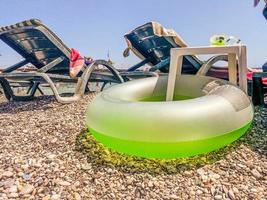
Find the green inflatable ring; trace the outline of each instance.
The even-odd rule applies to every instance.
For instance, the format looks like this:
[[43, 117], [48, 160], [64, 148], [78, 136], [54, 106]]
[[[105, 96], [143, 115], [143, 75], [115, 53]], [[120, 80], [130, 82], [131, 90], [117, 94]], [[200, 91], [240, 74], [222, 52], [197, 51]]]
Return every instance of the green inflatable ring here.
[[169, 158], [186, 157], [209, 152], [220, 148], [234, 141], [244, 134], [251, 124], [253, 117], [253, 107], [249, 99], [245, 93], [238, 88], [225, 81], [218, 79], [204, 76], [182, 75], [177, 78], [175, 89], [175, 101], [165, 102], [165, 96], [167, 84], [167, 76], [162, 76], [136, 80], [114, 86], [97, 95], [94, 100], [90, 103], [87, 109], [86, 123], [90, 131], [97, 140], [106, 146], [123, 153], [142, 157], [155, 158]]

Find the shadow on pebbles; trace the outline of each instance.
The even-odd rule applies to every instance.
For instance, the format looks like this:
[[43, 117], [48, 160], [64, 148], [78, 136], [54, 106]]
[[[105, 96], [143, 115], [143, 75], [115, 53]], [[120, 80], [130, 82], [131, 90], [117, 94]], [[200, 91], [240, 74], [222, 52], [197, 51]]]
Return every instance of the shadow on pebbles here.
[[82, 101], [66, 105], [60, 104], [54, 101], [53, 97], [39, 97], [31, 102], [7, 102], [0, 96], [0, 199], [41, 199], [46, 200], [55, 199], [176, 199], [266, 199], [267, 193], [267, 109], [256, 107], [254, 124], [248, 133], [236, 142], [215, 152], [205, 155], [182, 159], [167, 160], [145, 159], [127, 156], [112, 151], [96, 142], [90, 133], [85, 128], [85, 110], [87, 105], [94, 97], [95, 93], [86, 96]]

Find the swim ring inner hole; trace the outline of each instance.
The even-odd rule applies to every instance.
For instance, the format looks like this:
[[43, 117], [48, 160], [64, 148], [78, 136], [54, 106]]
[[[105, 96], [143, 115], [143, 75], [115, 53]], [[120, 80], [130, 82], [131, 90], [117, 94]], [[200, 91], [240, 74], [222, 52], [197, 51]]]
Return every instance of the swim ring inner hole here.
[[[155, 102], [162, 103], [166, 102], [166, 94], [167, 88], [168, 76], [160, 76], [155, 82], [155, 78], [147, 78], [142, 81], [139, 80], [138, 84], [121, 86], [117, 88], [113, 88], [112, 94], [104, 91], [103, 96], [108, 95], [108, 99], [131, 102]], [[201, 76], [189, 75], [183, 75], [177, 77], [175, 86], [174, 97], [173, 101], [194, 100], [192, 99], [200, 98], [206, 95], [213, 89], [221, 85], [225, 85], [227, 81], [217, 79], [212, 77]], [[152, 84], [148, 84], [151, 80]]]

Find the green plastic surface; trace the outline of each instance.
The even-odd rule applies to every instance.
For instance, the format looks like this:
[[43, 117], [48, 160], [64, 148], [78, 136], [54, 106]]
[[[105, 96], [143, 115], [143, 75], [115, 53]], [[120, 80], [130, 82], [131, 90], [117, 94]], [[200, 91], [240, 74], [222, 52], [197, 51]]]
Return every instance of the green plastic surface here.
[[159, 143], [139, 142], [135, 141], [123, 140], [117, 138], [106, 136], [105, 134], [99, 133], [90, 128], [89, 129], [90, 131], [97, 140], [106, 146], [112, 149], [126, 154], [131, 155], [149, 158], [163, 158], [168, 159], [182, 157], [187, 157], [205, 153], [218, 149], [226, 145], [231, 143], [236, 140], [240, 137], [247, 131], [251, 124], [251, 122], [236, 130], [234, 130], [228, 133], [223, 134], [219, 136], [203, 140], [199, 140], [183, 142], [171, 143]]

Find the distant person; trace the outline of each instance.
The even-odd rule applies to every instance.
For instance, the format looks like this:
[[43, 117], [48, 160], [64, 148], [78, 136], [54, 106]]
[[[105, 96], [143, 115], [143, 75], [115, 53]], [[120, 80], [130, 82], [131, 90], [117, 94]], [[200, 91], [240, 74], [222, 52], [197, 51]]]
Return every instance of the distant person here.
[[262, 66], [263, 72], [267, 72], [267, 62]]

